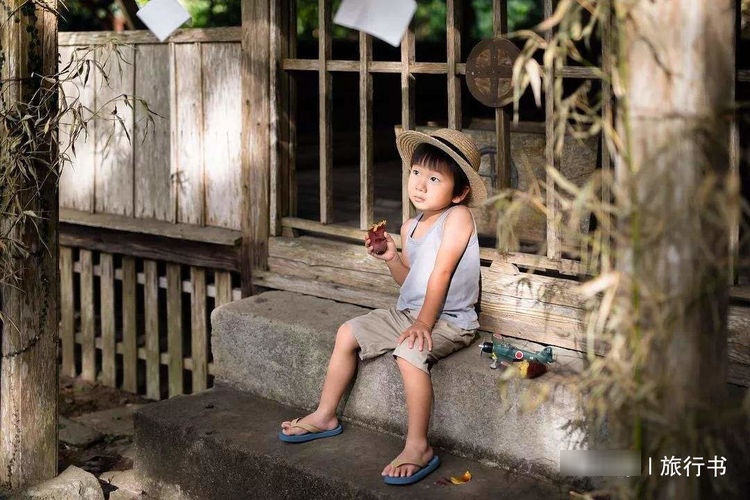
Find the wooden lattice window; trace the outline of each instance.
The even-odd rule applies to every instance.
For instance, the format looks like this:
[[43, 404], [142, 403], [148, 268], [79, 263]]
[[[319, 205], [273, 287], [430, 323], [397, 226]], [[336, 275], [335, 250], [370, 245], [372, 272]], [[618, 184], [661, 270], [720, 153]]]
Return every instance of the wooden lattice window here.
[[[317, 5], [316, 38], [312, 46], [296, 38], [298, 2], [290, 0], [273, 1], [272, 14], [285, 34], [272, 49], [277, 70], [272, 93], [277, 99], [273, 123], [280, 154], [272, 157], [271, 232], [278, 235], [287, 228], [361, 239], [361, 231], [378, 218], [388, 218], [390, 231], [396, 233], [401, 221], [413, 215], [406, 192], [383, 200], [375, 186], [385, 177], [398, 178], [398, 170], [389, 170], [375, 154], [385, 147], [395, 154], [392, 127], [385, 140], [377, 124], [377, 114], [384, 112], [378, 102], [400, 100], [400, 115], [392, 117], [392, 124], [411, 129], [433, 126], [448, 126], [471, 132], [490, 154], [483, 172], [491, 193], [512, 185], [517, 177], [511, 158], [511, 133], [531, 135], [538, 153], [532, 154], [536, 170], [543, 179], [545, 164], [563, 165], [569, 158], [555, 156], [552, 146], [554, 99], [547, 98], [536, 124], [511, 124], [510, 109], [485, 110], [484, 130], [477, 131], [473, 118], [477, 105], [468, 94], [465, 83], [466, 57], [472, 48], [461, 17], [471, 2], [464, 0], [445, 0], [445, 46], [426, 55], [412, 23], [399, 48], [387, 52], [381, 42], [364, 33], [346, 33], [357, 41], [347, 44], [334, 37], [334, 30], [341, 30], [330, 22], [338, 2], [320, 1]], [[504, 248], [512, 253], [499, 253], [495, 250], [493, 206], [475, 212], [482, 238], [484, 260], [506, 260], [525, 267], [538, 267], [574, 274], [581, 270], [577, 261], [565, 254], [564, 241], [555, 223], [557, 217], [552, 203], [552, 212], [546, 220], [542, 218], [527, 236], [527, 245], [520, 248]], [[493, 31], [497, 36], [507, 31], [506, 0], [493, 0]], [[357, 143], [355, 167], [347, 172], [338, 158], [346, 144]], [[582, 68], [566, 67], [557, 69], [564, 77], [597, 79], [596, 73]], [[600, 163], [595, 139], [586, 160], [591, 171]], [[346, 115], [344, 135], [353, 140], [340, 142], [336, 140], [342, 128], [337, 120]], [[358, 193], [357, 200], [342, 208], [347, 191]], [[424, 90], [439, 79], [441, 96]], [[553, 0], [543, 0], [545, 15], [552, 12]], [[553, 184], [548, 180], [548, 201], [554, 200]], [[444, 113], [437, 121], [430, 118], [431, 109]], [[545, 95], [551, 96], [554, 88], [549, 78]], [[317, 133], [317, 143], [304, 143]], [[572, 150], [568, 156], [580, 156], [580, 150]], [[533, 227], [524, 221], [522, 230]], [[603, 153], [605, 169], [610, 164]], [[347, 94], [347, 86], [357, 90]]]

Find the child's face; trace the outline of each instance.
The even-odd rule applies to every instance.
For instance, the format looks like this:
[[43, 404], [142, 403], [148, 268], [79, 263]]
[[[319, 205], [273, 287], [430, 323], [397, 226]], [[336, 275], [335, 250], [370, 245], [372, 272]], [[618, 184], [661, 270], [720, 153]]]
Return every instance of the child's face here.
[[408, 182], [408, 193], [411, 201], [417, 210], [424, 212], [429, 212], [442, 210], [455, 203], [460, 203], [468, 192], [468, 190], [460, 196], [453, 196], [454, 182], [453, 175], [449, 172], [442, 172], [430, 169], [420, 165], [412, 165]]

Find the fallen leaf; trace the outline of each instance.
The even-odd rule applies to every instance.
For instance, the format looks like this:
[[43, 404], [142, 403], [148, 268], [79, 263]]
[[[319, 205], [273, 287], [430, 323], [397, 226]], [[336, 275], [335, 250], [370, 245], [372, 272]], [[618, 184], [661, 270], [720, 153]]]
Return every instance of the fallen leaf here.
[[468, 471], [466, 471], [462, 476], [458, 477], [451, 476], [450, 478], [450, 482], [455, 485], [466, 483], [472, 479], [472, 474]]

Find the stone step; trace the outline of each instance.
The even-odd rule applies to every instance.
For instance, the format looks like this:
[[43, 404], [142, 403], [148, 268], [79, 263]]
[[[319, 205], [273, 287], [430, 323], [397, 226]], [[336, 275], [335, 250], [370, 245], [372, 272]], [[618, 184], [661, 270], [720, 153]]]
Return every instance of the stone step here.
[[[574, 353], [556, 350], [559, 362], [552, 364], [550, 372], [537, 379], [500, 382], [501, 371], [489, 369], [490, 359], [480, 357], [479, 345], [483, 339], [478, 339], [474, 344], [440, 361], [432, 370], [435, 399], [430, 435], [431, 442], [460, 455], [502, 464], [513, 469], [553, 476], [559, 472], [560, 450], [571, 448], [577, 436], [569, 436], [563, 429], [569, 418], [577, 416], [573, 396], [556, 383], [560, 371], [579, 361]], [[338, 326], [347, 320], [367, 312], [365, 308], [290, 292], [272, 291], [231, 303], [214, 310], [212, 317], [212, 348], [216, 380], [256, 395], [286, 404], [311, 409], [316, 406]], [[392, 356], [387, 355], [373, 360], [360, 362], [355, 384], [342, 401], [339, 411], [344, 420], [357, 423], [378, 431], [401, 435], [405, 434], [406, 414], [401, 377]], [[529, 403], [540, 399], [543, 393], [551, 396], [533, 409], [528, 409]], [[540, 346], [525, 346], [536, 350]]]
[[[515, 498], [547, 500], [566, 497], [568, 488], [546, 479], [500, 469], [435, 448], [442, 462], [437, 470], [415, 485], [404, 487], [384, 485], [380, 473], [382, 468], [399, 453], [402, 447], [402, 439], [344, 422], [344, 432], [337, 436], [301, 444], [283, 443], [277, 437], [281, 421], [301, 414], [304, 410], [287, 406], [218, 384], [215, 388], [196, 395], [179, 397], [142, 407], [135, 414], [136, 473], [148, 498], [227, 499], [241, 498], [290, 499], [354, 498], [359, 499], [420, 499]], [[463, 475], [467, 470], [473, 475], [470, 481], [460, 485], [443, 485], [441, 479]]]

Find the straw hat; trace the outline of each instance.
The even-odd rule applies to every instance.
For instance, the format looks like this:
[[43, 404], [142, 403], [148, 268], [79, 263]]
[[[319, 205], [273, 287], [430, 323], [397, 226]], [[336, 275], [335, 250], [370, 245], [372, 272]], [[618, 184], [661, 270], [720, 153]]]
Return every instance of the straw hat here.
[[484, 182], [478, 172], [481, 160], [481, 155], [474, 141], [466, 135], [458, 130], [445, 128], [433, 131], [428, 134], [416, 131], [408, 130], [399, 133], [396, 138], [397, 147], [402, 159], [407, 167], [411, 167], [411, 159], [416, 148], [422, 143], [426, 143], [436, 147], [443, 151], [453, 158], [465, 173], [470, 183], [470, 191], [466, 199], [466, 204], [472, 207], [480, 205], [488, 196]]

